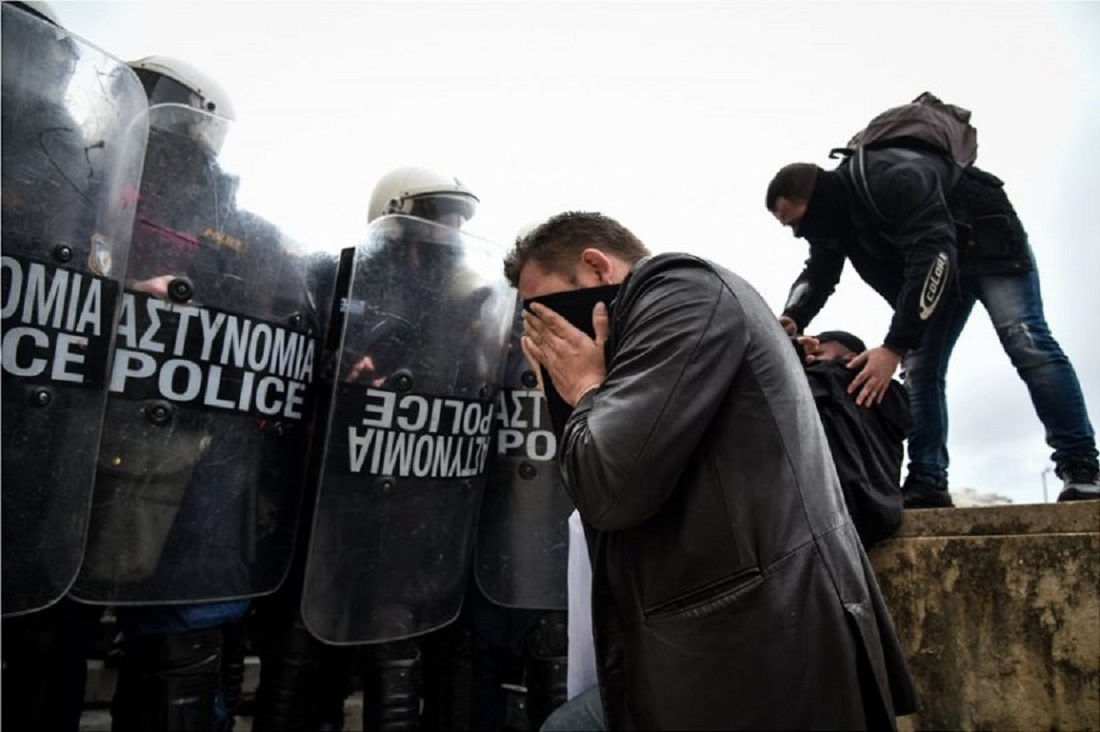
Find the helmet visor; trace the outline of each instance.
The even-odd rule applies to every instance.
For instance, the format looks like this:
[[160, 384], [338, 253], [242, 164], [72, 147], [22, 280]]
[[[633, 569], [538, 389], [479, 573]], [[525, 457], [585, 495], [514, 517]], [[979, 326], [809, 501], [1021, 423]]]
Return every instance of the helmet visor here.
[[136, 68], [135, 72], [141, 82], [151, 106], [162, 104], [179, 104], [206, 111], [213, 112], [213, 109], [207, 109], [203, 106], [201, 97], [185, 85], [160, 73], [147, 69]]
[[477, 203], [475, 199], [469, 196], [434, 193], [412, 198], [407, 206], [409, 215], [457, 228], [460, 228], [474, 216]]

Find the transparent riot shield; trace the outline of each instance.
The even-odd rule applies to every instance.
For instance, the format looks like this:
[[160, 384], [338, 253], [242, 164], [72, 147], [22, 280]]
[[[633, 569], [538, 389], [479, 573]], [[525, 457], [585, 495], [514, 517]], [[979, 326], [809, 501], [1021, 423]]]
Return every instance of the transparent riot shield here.
[[567, 608], [566, 575], [568, 552], [568, 517], [574, 507], [563, 486], [556, 461], [557, 443], [544, 397], [537, 385], [537, 379], [521, 350], [522, 321], [517, 304], [503, 386], [499, 394], [494, 416], [496, 428], [477, 540], [475, 574], [478, 586], [489, 600], [503, 606], [528, 609], [563, 610]]
[[470, 575], [476, 528], [491, 443], [492, 413], [515, 304], [515, 293], [501, 276], [502, 249], [457, 230], [406, 216], [386, 216], [372, 223], [353, 263], [318, 495], [306, 565], [302, 612], [307, 627], [322, 641], [335, 644], [383, 642], [418, 635], [448, 624], [458, 615]]
[[238, 193], [248, 185], [249, 163], [272, 150], [230, 122], [183, 105], [158, 105], [149, 110], [149, 136], [119, 320], [104, 431], [99, 452], [85, 561], [71, 594], [81, 601], [116, 605], [205, 601], [248, 597], [275, 591], [289, 569], [304, 476], [320, 326], [306, 281], [305, 262], [277, 222], [239, 204]]
[[2, 442], [0, 483], [2, 528], [2, 611], [5, 616], [41, 609], [62, 597], [77, 575], [84, 548], [98, 444], [107, 394], [109, 361], [116, 317], [146, 139], [145, 95], [137, 78], [125, 64], [44, 20], [4, 2], [2, 9], [2, 232]]

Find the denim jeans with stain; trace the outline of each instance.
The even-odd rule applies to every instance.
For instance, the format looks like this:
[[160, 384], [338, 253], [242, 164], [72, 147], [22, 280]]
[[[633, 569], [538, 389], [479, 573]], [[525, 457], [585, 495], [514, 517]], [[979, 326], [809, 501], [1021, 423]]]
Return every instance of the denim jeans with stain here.
[[988, 313], [1004, 350], [1027, 387], [1036, 413], [1044, 427], [1047, 444], [1053, 449], [1052, 459], [1058, 467], [1071, 460], [1096, 460], [1097, 454], [1093, 428], [1089, 421], [1081, 388], [1074, 368], [1051, 333], [1044, 315], [1037, 268], [1033, 267], [1030, 272], [1006, 275], [965, 276], [960, 278], [960, 292], [932, 322], [919, 347], [907, 356], [903, 365], [903, 377], [909, 393], [913, 421], [908, 437], [909, 471], [946, 486], [949, 459], [947, 448], [948, 419], [945, 392], [947, 365], [954, 347], [976, 302], [981, 302]]

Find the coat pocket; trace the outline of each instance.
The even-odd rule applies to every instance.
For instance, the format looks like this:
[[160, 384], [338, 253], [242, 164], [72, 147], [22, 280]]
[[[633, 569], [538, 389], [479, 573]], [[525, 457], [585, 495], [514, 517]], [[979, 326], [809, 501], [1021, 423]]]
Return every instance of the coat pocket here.
[[704, 617], [733, 605], [742, 595], [763, 582], [763, 576], [759, 569], [752, 568], [713, 582], [647, 608], [643, 611], [647, 620], [657, 620], [675, 618], [693, 618]]
[[965, 240], [960, 239], [958, 249], [961, 262], [992, 258], [999, 259], [1025, 257], [1027, 239], [1018, 219], [1013, 216], [997, 214], [974, 217], [969, 223], [969, 237]]

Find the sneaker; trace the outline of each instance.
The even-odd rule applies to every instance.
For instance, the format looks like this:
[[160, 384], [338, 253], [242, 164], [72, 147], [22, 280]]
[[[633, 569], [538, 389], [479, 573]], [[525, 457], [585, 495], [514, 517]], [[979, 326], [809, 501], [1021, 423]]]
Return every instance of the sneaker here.
[[1082, 458], [1068, 460], [1058, 467], [1055, 472], [1064, 482], [1064, 488], [1059, 495], [1057, 502], [1100, 499], [1100, 467], [1095, 459]]
[[938, 482], [931, 478], [917, 474], [909, 474], [902, 487], [903, 505], [904, 509], [939, 508], [955, 507], [946, 485]]

